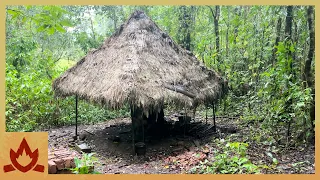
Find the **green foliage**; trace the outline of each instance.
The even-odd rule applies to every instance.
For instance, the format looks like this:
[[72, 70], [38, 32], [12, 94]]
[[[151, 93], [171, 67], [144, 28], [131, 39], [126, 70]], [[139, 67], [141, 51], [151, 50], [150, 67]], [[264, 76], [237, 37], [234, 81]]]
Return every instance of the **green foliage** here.
[[94, 48], [98, 48], [102, 43], [104, 39], [104, 37], [102, 36], [97, 37], [97, 39], [94, 38], [90, 36], [86, 33], [85, 32], [81, 32], [76, 35], [77, 43], [81, 45], [80, 46], [84, 52], [88, 52], [90, 49]]
[[95, 157], [93, 152], [88, 154], [84, 153], [83, 155], [82, 153], [82, 157], [83, 158], [79, 159], [76, 157], [74, 158], [74, 162], [76, 167], [74, 168], [70, 168], [71, 172], [75, 174], [100, 174], [99, 172], [95, 171], [94, 170], [94, 165], [98, 162], [98, 158]]
[[[217, 111], [218, 115], [240, 116], [243, 121], [257, 125], [262, 130], [253, 136], [256, 141], [263, 142], [262, 137], [266, 136], [276, 142], [280, 142], [285, 136], [289, 123], [293, 137], [298, 137], [302, 133], [306, 139], [312, 136], [314, 121], [310, 119], [309, 113], [313, 101], [312, 96], [313, 88], [304, 86], [303, 78], [305, 75], [303, 69], [307, 56], [309, 37], [306, 14], [306, 6], [294, 6], [293, 14], [292, 40], [285, 39], [284, 31], [286, 14], [286, 9], [279, 6], [220, 6], [220, 15], [218, 19], [220, 50], [219, 54], [215, 50], [216, 39], [214, 31], [214, 18], [208, 6], [7, 6], [6, 27], [6, 109], [7, 131], [31, 131], [40, 126], [73, 124], [74, 118], [74, 98], [71, 97], [63, 100], [54, 98], [51, 86], [52, 80], [65, 71], [69, 66], [69, 59], [73, 64], [84, 56], [90, 49], [99, 47], [105, 38], [110, 36], [128, 17], [134, 10], [139, 9], [144, 11], [165, 31], [179, 44], [190, 44], [192, 52], [208, 67], [217, 71], [228, 79], [229, 91], [228, 95], [221, 101]], [[79, 107], [79, 120], [83, 123], [94, 123], [109, 118], [128, 116], [128, 108], [118, 111], [110, 111], [80, 100]], [[277, 30], [279, 18], [281, 23], [280, 31]], [[313, 60], [312, 69], [313, 75], [315, 70]], [[212, 111], [208, 110], [208, 115], [212, 116]], [[278, 44], [274, 43], [278, 37]]]
[[255, 174], [260, 172], [258, 166], [255, 165], [251, 163], [246, 154], [247, 149], [248, 145], [247, 143], [235, 142], [230, 142], [226, 143], [218, 141], [216, 141], [217, 145], [222, 150], [216, 150], [214, 154], [216, 155], [210, 160], [207, 160], [207, 159], [198, 166], [194, 167], [191, 171], [193, 173], [216, 174], [237, 174], [248, 173], [252, 174], [253, 173]]
[[9, 6], [7, 10], [8, 14], [10, 14], [12, 19], [12, 20], [21, 19], [23, 23], [24, 22], [28, 21], [26, 20], [31, 20], [30, 24], [31, 23], [34, 23], [36, 26], [36, 31], [39, 32], [44, 32], [50, 35], [54, 34], [56, 32], [62, 32], [62, 33], [66, 32], [65, 27], [72, 27], [73, 25], [66, 16], [69, 12], [58, 6], [28, 6], [24, 7], [20, 6], [17, 8], [13, 8]]
[[[55, 99], [52, 89], [52, 81], [56, 78], [75, 62], [71, 60], [65, 60], [71, 58], [79, 58], [79, 55], [69, 54], [73, 51], [78, 53], [80, 47], [73, 42], [66, 30], [74, 24], [69, 20], [70, 13], [62, 7], [58, 6], [9, 6], [7, 10], [8, 14], [7, 19], [6, 68], [6, 131], [33, 131], [52, 126], [69, 125], [74, 124], [75, 114], [75, 102], [73, 97], [62, 99]], [[80, 100], [79, 105], [79, 119], [80, 123], [93, 123], [105, 120], [109, 118], [124, 117], [129, 115], [127, 109], [123, 109], [120, 113], [116, 111], [110, 111], [95, 105]], [[84, 52], [80, 52], [80, 56], [84, 54]]]
[[[53, 125], [69, 125], [74, 124], [75, 110], [75, 102], [74, 97], [63, 99], [55, 99], [52, 89], [52, 80], [48, 78], [46, 72], [40, 69], [35, 69], [31, 68], [28, 72], [22, 73], [19, 78], [16, 76], [18, 72], [14, 68], [13, 66], [7, 64], [6, 75], [6, 123], [7, 131], [32, 131], [40, 128], [44, 128]], [[80, 100], [79, 105], [79, 123], [93, 123], [115, 118], [120, 117], [128, 117], [129, 113], [127, 108], [122, 109], [119, 111], [110, 111], [95, 105]], [[52, 77], [56, 77], [60, 74], [58, 70]]]
[[[260, 75], [261, 82], [266, 82], [258, 91], [254, 98], [257, 102], [258, 99], [262, 99], [264, 100], [259, 102], [264, 105], [259, 109], [255, 109], [252, 113], [246, 112], [245, 120], [250, 122], [250, 119], [254, 120], [258, 120], [263, 116], [263, 127], [264, 129], [268, 128], [270, 132], [274, 134], [276, 138], [280, 138], [284, 135], [282, 130], [282, 135], [278, 133], [283, 129], [291, 119], [295, 121], [295, 128], [299, 128], [304, 121], [310, 121], [305, 113], [306, 108], [309, 107], [312, 101], [310, 88], [304, 88], [301, 81], [293, 80], [293, 74], [289, 73], [290, 68], [288, 65], [288, 61], [287, 56], [288, 52], [294, 52], [294, 46], [292, 45], [285, 47], [284, 43], [280, 42], [277, 47], [278, 62], [272, 67]], [[290, 101], [292, 102], [289, 107], [289, 109], [287, 105]], [[308, 127], [310, 123], [303, 125]], [[257, 103], [253, 101], [252, 104]], [[288, 111], [290, 108], [292, 111]]]

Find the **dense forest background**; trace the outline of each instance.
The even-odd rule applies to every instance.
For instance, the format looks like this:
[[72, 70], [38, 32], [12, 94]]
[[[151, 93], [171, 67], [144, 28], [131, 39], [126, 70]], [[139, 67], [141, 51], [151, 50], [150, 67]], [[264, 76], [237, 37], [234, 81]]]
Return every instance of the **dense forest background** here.
[[[314, 49], [315, 36], [314, 25], [314, 6], [309, 6], [7, 6], [6, 11], [6, 131], [32, 131], [55, 126], [74, 124], [74, 97], [63, 99], [56, 99], [52, 91], [52, 81], [86, 54], [90, 49], [99, 47], [130, 15], [134, 10], [139, 9], [144, 11], [165, 31], [179, 44], [191, 51], [208, 67], [214, 69], [229, 80], [229, 93], [219, 104], [216, 115], [231, 116], [239, 116], [245, 123], [259, 125], [259, 132], [254, 137], [258, 139], [268, 137], [270, 141], [278, 142], [290, 139], [299, 142], [314, 142], [315, 103], [314, 74], [315, 70]], [[83, 123], [92, 123], [112, 118], [129, 116], [130, 111], [125, 108], [119, 111], [112, 111], [81, 100], [79, 107], [79, 120]]]

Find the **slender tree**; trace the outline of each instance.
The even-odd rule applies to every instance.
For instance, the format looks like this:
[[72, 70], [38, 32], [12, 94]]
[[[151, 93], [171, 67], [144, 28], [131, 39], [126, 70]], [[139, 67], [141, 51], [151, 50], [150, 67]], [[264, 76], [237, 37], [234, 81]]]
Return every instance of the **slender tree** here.
[[[288, 73], [289, 75], [293, 75], [293, 60], [292, 53], [290, 49], [290, 47], [292, 44], [292, 29], [293, 11], [293, 6], [287, 6], [286, 10], [287, 12], [286, 18], [285, 33], [285, 45], [287, 49], [287, 53]], [[292, 106], [292, 98], [290, 98], [286, 103], [286, 107], [287, 113], [293, 113]], [[290, 84], [294, 83], [293, 82], [293, 77], [291, 76], [292, 77], [287, 80], [287, 97], [289, 97], [291, 92]], [[292, 120], [292, 117], [288, 117], [287, 137], [289, 138], [290, 136], [290, 128]]]
[[193, 16], [193, 7], [181, 6], [179, 8], [179, 17], [180, 27], [178, 30], [178, 43], [182, 45], [185, 49], [190, 50], [188, 51], [192, 50], [191, 39], [192, 24], [194, 23], [192, 16]]
[[217, 55], [216, 56], [217, 63], [219, 64], [221, 63], [220, 60], [220, 43], [219, 28], [219, 24], [220, 10], [220, 6], [215, 6], [215, 11], [211, 8], [213, 7], [208, 6], [210, 9], [211, 13], [213, 17], [214, 23], [215, 40], [215, 50]]
[[304, 76], [304, 86], [312, 89], [312, 99], [313, 99], [311, 103], [310, 111], [311, 129], [312, 127], [311, 131], [313, 134], [314, 136], [314, 131], [315, 111], [315, 93], [314, 82], [311, 80], [313, 79], [312, 72], [312, 68], [311, 68], [313, 57], [314, 59], [315, 44], [315, 40], [314, 21], [314, 8], [313, 6], [309, 6], [307, 9], [307, 18], [309, 30], [309, 50], [307, 59], [305, 63]]
[[[277, 21], [276, 32], [276, 37], [273, 50], [272, 52], [272, 56], [271, 60], [273, 65], [275, 64], [275, 59], [277, 50], [277, 46], [279, 45], [280, 40], [281, 26], [282, 22], [282, 18], [279, 16]], [[281, 6], [280, 9], [281, 11]]]

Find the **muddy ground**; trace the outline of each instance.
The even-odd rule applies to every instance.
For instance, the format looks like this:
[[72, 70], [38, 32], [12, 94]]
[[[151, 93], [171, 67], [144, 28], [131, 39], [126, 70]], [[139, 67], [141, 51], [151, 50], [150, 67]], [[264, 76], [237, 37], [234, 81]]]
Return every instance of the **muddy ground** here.
[[[202, 122], [200, 118], [196, 118], [196, 126], [203, 128], [198, 128], [197, 132], [203, 131], [202, 135], [197, 135], [187, 132], [193, 132], [192, 127], [183, 131], [176, 132], [177, 129], [183, 129], [180, 127], [176, 127], [169, 131], [164, 132], [165, 136], [146, 136], [146, 152], [145, 156], [134, 156], [131, 129], [131, 120], [127, 118], [108, 120], [104, 122], [91, 125], [78, 125], [78, 133], [82, 142], [87, 144], [97, 156], [99, 161], [95, 166], [95, 170], [101, 173], [106, 174], [169, 174], [189, 173], [189, 170], [198, 163], [213, 155], [213, 149], [218, 148], [214, 142], [214, 139], [224, 139], [228, 137], [233, 141], [247, 142], [249, 144], [247, 153], [253, 164], [261, 164], [272, 165], [272, 160], [266, 152], [270, 152], [277, 159], [278, 163], [273, 169], [263, 169], [260, 173], [288, 173], [311, 174], [315, 172], [314, 162], [315, 152], [315, 147], [312, 145], [301, 145], [297, 147], [283, 148], [275, 150], [273, 145], [257, 143], [249, 139], [250, 134], [248, 129], [248, 125], [241, 125], [239, 119], [217, 118], [217, 127], [218, 133], [212, 133], [213, 128], [207, 129], [212, 126], [212, 122]], [[49, 149], [65, 149], [76, 153], [76, 151], [71, 142], [75, 133], [75, 126], [48, 129], [49, 137]], [[180, 165], [174, 165], [169, 161], [179, 159]], [[173, 122], [177, 122], [176, 116], [172, 115], [169, 119]], [[115, 141], [116, 136], [120, 137], [120, 142]], [[197, 158], [194, 158], [193, 154], [198, 154]]]

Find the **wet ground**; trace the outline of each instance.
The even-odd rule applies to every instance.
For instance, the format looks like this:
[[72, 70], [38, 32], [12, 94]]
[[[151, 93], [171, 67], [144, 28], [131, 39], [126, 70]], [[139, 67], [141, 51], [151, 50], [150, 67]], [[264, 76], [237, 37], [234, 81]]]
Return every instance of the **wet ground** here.
[[[217, 133], [214, 133], [214, 129], [211, 122], [206, 123], [199, 118], [184, 130], [184, 126], [175, 125], [177, 121], [176, 116], [172, 115], [169, 120], [173, 127], [168, 130], [162, 132], [163, 136], [145, 136], [146, 148], [146, 152], [145, 156], [133, 156], [133, 148], [131, 126], [131, 120], [128, 118], [115, 119], [92, 125], [82, 125], [78, 126], [79, 137], [83, 143], [86, 143], [98, 157], [99, 161], [95, 166], [95, 170], [101, 173], [112, 174], [167, 174], [188, 173], [191, 168], [212, 155], [213, 149], [221, 148], [214, 143], [213, 139], [223, 139], [228, 137], [233, 141], [247, 142], [249, 145], [247, 152], [250, 160], [256, 164], [266, 164], [271, 165], [272, 161], [266, 152], [271, 152], [273, 156], [278, 162], [277, 166], [272, 169], [267, 170], [262, 170], [262, 173], [306, 173], [310, 174], [315, 172], [314, 161], [314, 145], [294, 147], [283, 150], [274, 149], [273, 145], [267, 144], [263, 145], [250, 140], [248, 126], [241, 125], [237, 119], [221, 118], [217, 119]], [[49, 129], [49, 149], [65, 149], [76, 153], [74, 146], [72, 148], [72, 138], [75, 134], [75, 126]], [[181, 164], [177, 166], [169, 163], [173, 160], [175, 161], [178, 159]], [[197, 154], [196, 158], [193, 154]]]

